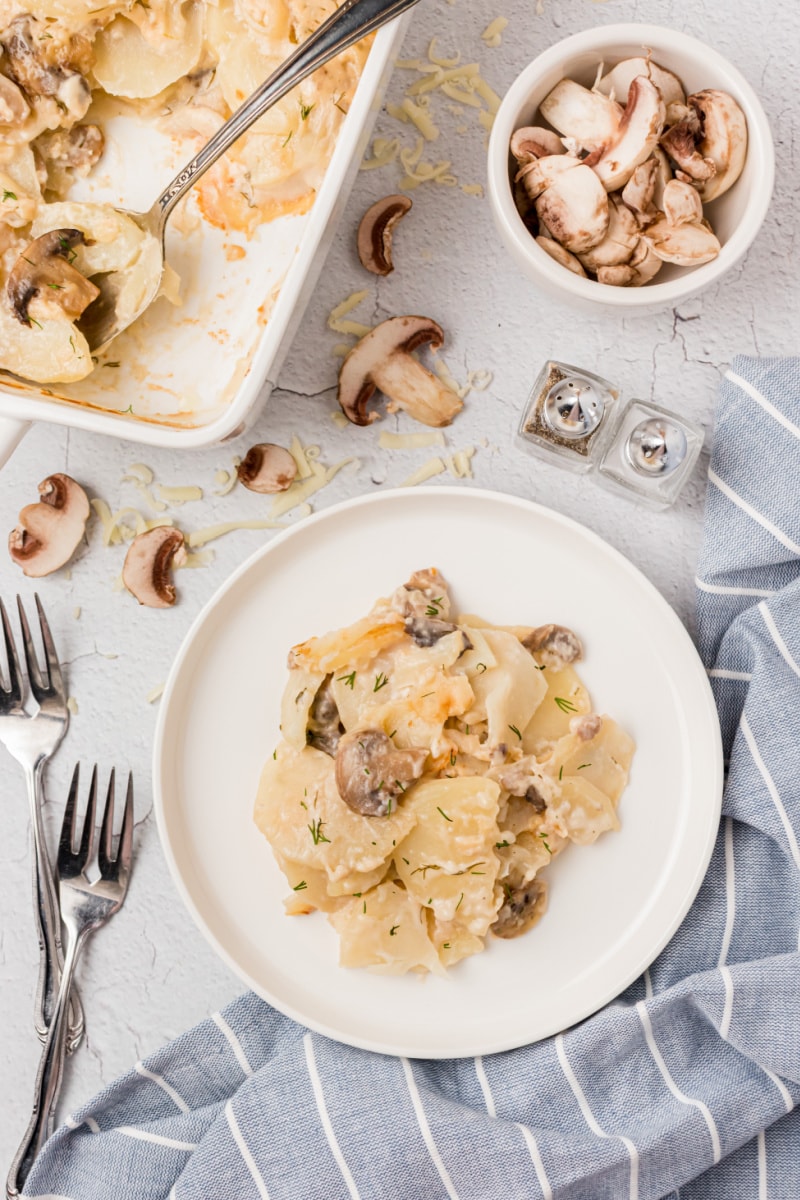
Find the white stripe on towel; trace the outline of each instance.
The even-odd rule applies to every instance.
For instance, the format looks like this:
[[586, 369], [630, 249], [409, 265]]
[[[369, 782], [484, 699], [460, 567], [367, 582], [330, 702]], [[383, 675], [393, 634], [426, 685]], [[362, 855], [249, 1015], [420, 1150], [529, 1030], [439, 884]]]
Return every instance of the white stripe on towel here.
[[164, 1091], [181, 1111], [188, 1114], [191, 1110], [189, 1106], [171, 1085], [160, 1075], [145, 1068], [142, 1062], [137, 1062], [134, 1069], [141, 1076], [153, 1082]]
[[732, 370], [728, 370], [725, 377], [732, 383], [746, 393], [780, 424], [796, 437], [800, 438], [800, 428], [790, 420], [759, 391], [749, 382]]
[[568, 1061], [563, 1043], [563, 1034], [558, 1034], [555, 1039], [556, 1050], [562, 1069], [589, 1128], [599, 1137], [620, 1140], [624, 1145], [630, 1158], [630, 1177], [629, 1194], [630, 1200], [638, 1200], [638, 1184], [639, 1156], [638, 1151], [632, 1141], [624, 1135], [609, 1134], [600, 1127], [593, 1115], [585, 1095]]
[[130, 1126], [118, 1126], [115, 1132], [129, 1137], [174, 1149], [191, 1152], [197, 1149], [197, 1144], [184, 1142]]
[[316, 1064], [311, 1033], [306, 1033], [303, 1038], [307, 1067], [318, 1110], [325, 1134], [332, 1152], [346, 1184], [352, 1200], [360, 1200], [360, 1196], [351, 1173], [343, 1155], [331, 1123], [325, 1100], [321, 1082]]
[[769, 597], [775, 594], [774, 590], [712, 584], [702, 580], [696, 576], [695, 581], [695, 586], [704, 592], [715, 595], [729, 595]]
[[407, 1058], [401, 1057], [401, 1062], [410, 1096], [423, 1138], [450, 1200], [460, 1200], [433, 1139], [427, 1119], [425, 1115], [410, 1063]]
[[709, 481], [713, 484], [737, 506], [768, 532], [779, 542], [796, 554], [800, 554], [800, 546], [791, 539], [765, 516], [757, 510], [727, 484], [723, 482], [713, 470], [709, 469], [708, 476]]
[[725, 862], [726, 894], [726, 919], [718, 964], [721, 968], [727, 960], [734, 925], [736, 909], [735, 874], [735, 863], [733, 837], [733, 821], [729, 815], [725, 820], [724, 849]]
[[656, 1043], [649, 1014], [643, 1002], [639, 1001], [636, 1006], [639, 1015], [643, 1026], [647, 1043], [656, 1064], [669, 1090], [680, 1102], [698, 1109], [705, 1120], [712, 1142], [713, 1155], [715, 1164], [721, 1160], [721, 1147], [718, 1130], [708, 1106], [701, 1100], [690, 1097], [679, 1088], [672, 1077]]
[[758, 1133], [757, 1140], [758, 1180], [758, 1200], [767, 1200], [768, 1196], [767, 1185], [767, 1174], [765, 1133], [762, 1128]]
[[99, 1124], [90, 1116], [85, 1117], [80, 1123], [73, 1116], [69, 1116], [64, 1120], [67, 1127], [73, 1130], [80, 1128], [84, 1123], [91, 1132], [96, 1134], [100, 1132]]
[[748, 682], [752, 680], [752, 673], [738, 671], [722, 668], [710, 668], [706, 671], [709, 677], [729, 680], [744, 681]]
[[[725, 986], [726, 997], [723, 1015], [719, 1030], [720, 1034], [725, 1040], [729, 1040], [729, 1032], [733, 1006], [734, 988], [732, 976], [728, 967], [723, 965], [720, 969]], [[765, 1066], [752, 1060], [770, 1079], [781, 1094], [787, 1114], [793, 1110], [794, 1104], [791, 1095], [783, 1082], [775, 1073]]]
[[546, 1174], [537, 1143], [530, 1129], [519, 1122], [518, 1127], [521, 1131], [526, 1142], [543, 1196], [543, 1200], [552, 1200], [553, 1196], [552, 1190]]
[[230, 1045], [236, 1059], [245, 1074], [249, 1076], [253, 1074], [253, 1069], [249, 1063], [239, 1040], [234, 1032], [219, 1012], [213, 1014], [212, 1019], [223, 1034]]
[[776, 625], [774, 620], [765, 603], [763, 601], [758, 604], [759, 610], [774, 642], [781, 655], [795, 674], [800, 678], [800, 669], [790, 653]]
[[482, 1056], [476, 1056], [474, 1060], [476, 1074], [484, 1099], [488, 1115], [494, 1119], [496, 1116], [496, 1110], [494, 1100], [486, 1073], [483, 1064]]
[[232, 1109], [232, 1100], [229, 1099], [225, 1106], [225, 1113], [232, 1135], [262, 1199], [269, 1200], [269, 1196], [266, 1186], [253, 1157], [242, 1135]]
[[794, 831], [778, 792], [777, 788], [762, 758], [745, 714], [741, 718], [740, 725], [754, 761], [772, 799], [785, 830], [793, 860], [800, 870], [800, 851]]

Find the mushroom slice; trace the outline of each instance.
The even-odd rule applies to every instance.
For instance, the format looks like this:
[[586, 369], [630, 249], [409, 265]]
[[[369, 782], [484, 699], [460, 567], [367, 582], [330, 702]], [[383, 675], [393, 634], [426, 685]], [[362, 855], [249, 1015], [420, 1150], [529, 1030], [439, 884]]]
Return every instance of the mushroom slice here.
[[367, 412], [366, 406], [377, 388], [390, 399], [389, 413], [401, 408], [426, 425], [437, 427], [447, 425], [464, 405], [460, 397], [413, 357], [412, 351], [426, 343], [436, 350], [443, 344], [444, 335], [440, 326], [430, 318], [419, 316], [399, 316], [382, 322], [361, 339], [345, 358], [339, 373], [338, 401], [345, 415], [356, 425], [366, 425], [379, 418], [376, 412]]
[[340, 739], [335, 757], [335, 781], [340, 797], [350, 808], [364, 816], [386, 816], [395, 808], [397, 799], [406, 791], [408, 786], [421, 776], [428, 751], [422, 748], [398, 749], [382, 729], [369, 728], [349, 732]]
[[675, 163], [677, 167], [687, 178], [706, 184], [716, 173], [716, 164], [710, 157], [706, 157], [698, 150], [699, 126], [696, 118], [692, 116], [668, 128], [661, 138], [661, 146]]
[[715, 169], [713, 176], [704, 183], [702, 190], [703, 200], [709, 201], [727, 191], [739, 178], [746, 159], [748, 134], [745, 115], [737, 102], [727, 93], [714, 89], [706, 89], [690, 96], [688, 102], [700, 119], [702, 134], [697, 147], [701, 156], [713, 162]]
[[331, 757], [335, 757], [340, 740], [345, 731], [344, 726], [341, 721], [339, 710], [331, 688], [333, 674], [328, 674], [318, 689], [309, 711], [306, 735], [307, 743]]
[[659, 166], [657, 159], [653, 156], [637, 166], [621, 193], [622, 200], [635, 216], [638, 225], [644, 226], [653, 219], [657, 210], [653, 200]]
[[19, 565], [26, 576], [36, 578], [48, 575], [62, 566], [70, 559], [84, 534], [86, 524], [91, 512], [86, 494], [81, 486], [67, 474], [58, 473], [47, 477], [38, 485], [40, 500], [22, 509], [19, 515], [17, 527], [9, 535], [9, 552], [13, 561]]
[[357, 237], [357, 252], [362, 265], [367, 270], [376, 275], [385, 276], [392, 272], [394, 268], [392, 257], [392, 239], [394, 227], [412, 207], [412, 200], [405, 195], [395, 194], [379, 200], [367, 209], [359, 225]]
[[297, 464], [291, 453], [281, 446], [270, 443], [258, 443], [250, 448], [237, 467], [238, 480], [250, 490], [262, 494], [273, 494], [286, 490], [294, 480], [297, 474]]
[[533, 880], [515, 888], [506, 885], [505, 899], [491, 928], [495, 936], [506, 939], [516, 937], [530, 929], [543, 916], [547, 903], [547, 890], [544, 882], [534, 877]]
[[663, 199], [664, 213], [668, 221], [674, 225], [697, 222], [703, 220], [703, 206], [697, 189], [689, 184], [673, 179], [665, 187]]
[[61, 108], [75, 119], [80, 119], [85, 113], [91, 101], [91, 90], [84, 75], [90, 69], [92, 56], [91, 41], [81, 34], [71, 35], [62, 23], [48, 21], [42, 22], [31, 14], [16, 16], [2, 32], [2, 45], [6, 52], [8, 74], [29, 96], [54, 97]]
[[40, 152], [49, 168], [59, 168], [73, 171], [78, 177], [85, 177], [101, 157], [105, 147], [105, 137], [99, 126], [92, 124], [77, 124], [66, 130], [49, 131], [41, 134], [35, 143], [36, 150]]
[[30, 108], [21, 89], [7, 76], [0, 74], [0, 124], [8, 126], [21, 124], [29, 114]]
[[[581, 253], [602, 240], [608, 228], [609, 208], [606, 194], [594, 171], [572, 156], [552, 156], [534, 162], [526, 171], [526, 184], [529, 178], [538, 192], [535, 203], [537, 214], [557, 242], [573, 253]], [[555, 165], [563, 162], [567, 165], [554, 169]]]
[[602, 728], [603, 720], [601, 716], [594, 713], [577, 715], [570, 720], [569, 731], [581, 741], [589, 741], [596, 737]]
[[510, 795], [527, 800], [536, 812], [544, 812], [554, 793], [554, 785], [552, 779], [545, 775], [536, 757], [532, 755], [525, 755], [515, 762], [501, 765], [492, 771], [492, 775], [504, 790], [508, 791]]
[[673, 177], [672, 169], [668, 157], [659, 145], [654, 151], [652, 156], [657, 164], [657, 168], [654, 181], [654, 188], [652, 202], [657, 213], [663, 211], [663, 197], [666, 186]]
[[586, 273], [578, 258], [551, 237], [541, 236], [535, 238], [537, 244], [555, 261], [575, 274], [586, 277]]
[[696, 266], [713, 260], [719, 253], [721, 246], [707, 221], [689, 223], [678, 225], [671, 224], [665, 216], [660, 216], [658, 220], [648, 227], [643, 236], [655, 253], [662, 261], [681, 266]]
[[637, 76], [646, 76], [657, 87], [666, 106], [686, 103], [686, 97], [682, 84], [675, 74], [652, 60], [649, 56], [645, 58], [640, 56], [622, 60], [598, 81], [595, 89], [606, 96], [612, 95], [622, 105], [627, 105], [631, 83]]
[[513, 157], [522, 165], [530, 162], [534, 159], [565, 153], [565, 148], [561, 140], [553, 130], [542, 127], [531, 126], [518, 129], [512, 136], [510, 143], [510, 150]]
[[22, 324], [31, 325], [33, 321], [28, 311], [32, 301], [36, 300], [36, 312], [45, 318], [65, 316], [74, 321], [99, 294], [99, 289], [72, 265], [75, 258], [74, 246], [86, 243], [83, 233], [76, 229], [56, 229], [42, 235], [28, 244], [13, 266], [7, 281], [7, 294], [15, 316]]
[[625, 185], [638, 165], [648, 159], [659, 141], [665, 117], [665, 106], [658, 89], [646, 76], [640, 75], [633, 79], [630, 85], [627, 104], [614, 139], [607, 144], [600, 157], [592, 165], [607, 191], [617, 191]]
[[578, 661], [582, 658], [583, 650], [582, 643], [576, 634], [568, 628], [557, 624], [547, 624], [534, 629], [521, 641], [524, 647], [539, 656], [544, 664], [554, 669], [559, 669], [566, 664]]
[[664, 264], [643, 236], [639, 242], [637, 247], [627, 265], [634, 270], [634, 277], [629, 286], [642, 286], [652, 280], [658, 273]]
[[130, 545], [123, 566], [122, 579], [125, 586], [141, 605], [156, 608], [170, 607], [175, 603], [176, 593], [171, 578], [172, 566], [179, 566], [187, 559], [183, 532], [169, 526], [160, 526], [138, 535]]
[[628, 264], [616, 264], [607, 266], [602, 266], [597, 269], [597, 281], [604, 284], [614, 286], [630, 286], [634, 283], [636, 276], [635, 270]]
[[565, 78], [552, 89], [540, 104], [540, 113], [559, 133], [571, 139], [582, 148], [590, 151], [607, 145], [615, 140], [623, 115], [621, 106], [608, 97]]
[[603, 267], [611, 267], [628, 262], [639, 241], [639, 227], [634, 215], [617, 195], [608, 195], [609, 222], [607, 232], [602, 240], [579, 256], [580, 261], [586, 270], [597, 271]]

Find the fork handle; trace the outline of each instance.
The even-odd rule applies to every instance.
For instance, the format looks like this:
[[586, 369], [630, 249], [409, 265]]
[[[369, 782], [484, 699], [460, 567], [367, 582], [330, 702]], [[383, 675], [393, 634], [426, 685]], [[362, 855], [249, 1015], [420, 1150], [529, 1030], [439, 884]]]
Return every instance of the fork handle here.
[[176, 204], [208, 168], [214, 164], [253, 123], [300, 82], [338, 54], [389, 21], [412, 7], [419, 0], [343, 0], [335, 10], [241, 106], [167, 187], [154, 203], [150, 213], [158, 214], [158, 228], [162, 238], [165, 224]]
[[6, 1182], [6, 1195], [9, 1200], [19, 1197], [35, 1159], [52, 1130], [55, 1109], [61, 1086], [67, 1041], [70, 998], [74, 968], [85, 937], [89, 930], [70, 930], [60, 983], [52, 1018], [43, 1049], [35, 1083], [32, 1113], [28, 1127], [12, 1162]]
[[[59, 912], [55, 883], [45, 841], [41, 817], [44, 796], [42, 779], [44, 760], [40, 760], [26, 772], [32, 816], [33, 858], [33, 895], [35, 919], [40, 951], [40, 961], [35, 1003], [35, 1024], [40, 1040], [45, 1041], [51, 1022], [62, 972], [63, 958]], [[78, 1044], [83, 1034], [84, 1020], [77, 992], [73, 991], [70, 1001], [69, 1028], [67, 1034], [67, 1049], [70, 1053]]]

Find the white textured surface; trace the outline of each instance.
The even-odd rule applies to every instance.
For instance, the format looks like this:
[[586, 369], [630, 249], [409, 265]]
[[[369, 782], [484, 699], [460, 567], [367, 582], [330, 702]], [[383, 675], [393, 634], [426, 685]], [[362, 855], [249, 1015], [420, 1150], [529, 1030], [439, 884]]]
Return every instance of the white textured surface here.
[[[549, 355], [592, 368], [617, 379], [627, 394], [658, 400], [708, 424], [720, 371], [735, 353], [782, 354], [796, 349], [796, 314], [800, 305], [792, 195], [798, 185], [794, 122], [800, 117], [788, 48], [800, 41], [800, 12], [794, 6], [738, 0], [733, 21], [730, 5], [701, 0], [693, 7], [656, 0], [594, 4], [587, 0], [545, 0], [538, 15], [533, 0], [510, 0], [500, 9], [462, 0], [454, 4], [422, 0], [403, 53], [422, 56], [432, 35], [445, 55], [459, 47], [466, 61], [481, 61], [485, 77], [499, 93], [536, 53], [559, 38], [598, 22], [637, 20], [672, 24], [712, 43], [738, 66], [759, 92], [774, 127], [778, 164], [777, 192], [767, 224], [744, 263], [717, 288], [675, 310], [634, 319], [577, 314], [540, 297], [518, 276], [497, 244], [486, 201], [447, 187], [426, 185], [413, 193], [414, 208], [397, 233], [395, 275], [376, 282], [360, 269], [353, 247], [353, 232], [366, 205], [398, 186], [397, 168], [361, 174], [299, 336], [281, 375], [281, 385], [249, 435], [222, 448], [181, 458], [168, 452], [142, 454], [127, 444], [42, 426], [28, 435], [0, 477], [0, 529], [10, 529], [43, 475], [64, 469], [114, 506], [139, 499], [120, 479], [127, 465], [144, 457], [163, 483], [200, 483], [207, 499], [175, 513], [186, 528], [265, 512], [264, 499], [237, 488], [226, 498], [213, 497], [214, 472], [256, 440], [286, 442], [293, 432], [321, 447], [327, 461], [357, 454], [362, 466], [343, 471], [317, 499], [318, 508], [350, 495], [401, 482], [430, 452], [379, 452], [376, 428], [339, 430], [331, 423], [337, 362], [330, 351], [340, 338], [326, 329], [327, 312], [348, 292], [367, 287], [366, 322], [405, 312], [424, 312], [440, 320], [448, 335], [444, 356], [457, 378], [479, 367], [494, 372], [490, 390], [472, 394], [447, 438], [452, 449], [487, 441], [473, 459], [476, 483], [536, 499], [585, 522], [640, 565], [687, 622], [691, 621], [693, 575], [702, 519], [703, 471], [698, 472], [675, 510], [655, 515], [515, 450], [510, 441], [533, 373]], [[58, 820], [74, 760], [134, 770], [137, 784], [137, 859], [127, 906], [89, 946], [78, 972], [89, 1027], [85, 1043], [68, 1066], [62, 1113], [66, 1113], [123, 1070], [239, 992], [238, 982], [215, 958], [177, 899], [162, 858], [150, 809], [150, 754], [156, 711], [144, 698], [165, 676], [185, 629], [210, 593], [268, 534], [242, 531], [215, 543], [216, 558], [211, 567], [178, 575], [180, 602], [172, 611], [147, 611], [111, 589], [125, 551], [103, 549], [96, 527], [71, 569], [39, 583], [79, 707], [67, 740], [48, 770], [48, 788]], [[30, 1020], [36, 961], [30, 912], [28, 822], [21, 776], [12, 760], [0, 751], [0, 1078], [0, 1163], [7, 1164], [24, 1126], [38, 1051]], [[461, 184], [484, 182], [484, 138], [471, 119], [464, 134], [448, 116], [430, 158], [450, 157]], [[32, 597], [34, 588], [0, 552], [0, 593]], [[498, 10], [511, 20], [499, 49], [487, 49], [478, 35]], [[409, 134], [383, 113], [377, 132]], [[399, 100], [409, 77], [396, 73], [389, 98]]]

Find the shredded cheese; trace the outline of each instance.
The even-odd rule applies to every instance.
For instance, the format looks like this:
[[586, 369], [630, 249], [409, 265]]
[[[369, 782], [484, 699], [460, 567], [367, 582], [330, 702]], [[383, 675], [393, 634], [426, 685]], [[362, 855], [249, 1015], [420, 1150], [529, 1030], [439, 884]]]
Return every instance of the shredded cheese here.
[[147, 695], [145, 699], [148, 704], [155, 703], [162, 695], [166, 684], [162, 682], [156, 685]]
[[411, 487], [423, 483], [437, 475], [443, 473], [446, 469], [445, 464], [441, 458], [435, 457], [422, 465], [400, 484], [401, 487]]
[[203, 490], [197, 485], [177, 486], [158, 485], [157, 490], [159, 498], [170, 505], [182, 505], [189, 502], [201, 500], [203, 496]]
[[192, 568], [201, 568], [209, 565], [215, 560], [215, 552], [212, 550], [200, 550], [194, 553], [187, 553], [180, 563], [174, 563], [174, 566], [179, 569]]
[[473, 476], [471, 465], [471, 460], [477, 449], [473, 446], [455, 452], [452, 456], [448, 456], [445, 460], [447, 468], [451, 475], [457, 479], [472, 478]]
[[500, 16], [489, 23], [482, 33], [481, 38], [488, 47], [492, 48], [496, 48], [500, 46], [502, 39], [502, 34], [509, 23], [507, 18]]
[[190, 533], [186, 539], [187, 545], [192, 549], [203, 546], [210, 542], [231, 532], [242, 529], [254, 530], [284, 528], [282, 524], [270, 519], [246, 519], [244, 520], [234, 520], [213, 525]]
[[442, 58], [435, 53], [437, 38], [433, 37], [430, 42], [428, 48], [428, 58], [431, 64], [445, 68], [451, 68], [456, 66], [460, 61], [461, 56], [459, 51], [453, 58]]
[[123, 476], [123, 481], [135, 481], [144, 484], [151, 484], [154, 479], [154, 473], [148, 466], [142, 463], [134, 463], [128, 467], [126, 475]]
[[333, 309], [329, 315], [327, 324], [330, 329], [336, 332], [344, 334], [353, 334], [360, 337], [371, 331], [371, 327], [357, 322], [344, 319], [346, 315], [358, 306], [370, 293], [365, 289], [352, 293]]
[[77, 699], [73, 696], [69, 696], [66, 702], [66, 706], [70, 713], [74, 716], [78, 714], [79, 710]]
[[462, 192], [470, 196], [475, 196], [481, 198], [484, 196], [484, 190], [482, 184], [465, 184], [461, 185]]
[[310, 459], [311, 477], [295, 480], [286, 491], [275, 495], [270, 510], [270, 517], [274, 519], [284, 515], [305, 502], [318, 491], [329, 483], [342, 468], [349, 464], [361, 465], [358, 459], [347, 458], [327, 468], [316, 460]]
[[389, 165], [397, 159], [400, 148], [400, 143], [399, 139], [374, 138], [371, 149], [372, 157], [363, 159], [360, 165], [360, 170], [369, 170], [381, 168]]
[[[341, 410], [335, 410], [330, 413], [330, 417], [335, 426], [339, 429], [345, 429], [350, 423], [347, 418]], [[336, 351], [336, 346], [333, 350]]]
[[409, 121], [415, 126], [426, 141], [434, 141], [439, 138], [440, 132], [428, 110], [428, 104], [414, 103], [408, 96], [402, 102], [401, 109], [407, 116]]
[[444, 447], [446, 444], [444, 435], [441, 430], [426, 432], [404, 433], [393, 433], [382, 429], [378, 439], [379, 447], [383, 449], [400, 449], [404, 450], [422, 448], [430, 446], [437, 446]]
[[73, 611], [73, 618], [76, 620], [80, 619], [81, 613], [81, 607], [75, 607]]

